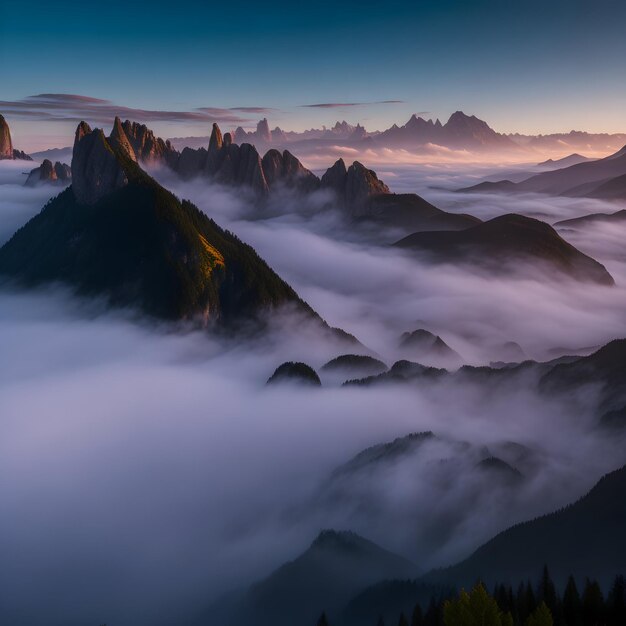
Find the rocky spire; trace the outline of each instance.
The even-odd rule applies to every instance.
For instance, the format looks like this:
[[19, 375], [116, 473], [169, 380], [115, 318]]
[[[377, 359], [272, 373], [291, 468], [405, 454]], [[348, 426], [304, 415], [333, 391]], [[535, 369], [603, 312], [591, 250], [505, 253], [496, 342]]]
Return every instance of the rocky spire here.
[[333, 189], [342, 200], [345, 198], [345, 184], [347, 172], [346, 166], [342, 158], [339, 158], [334, 164], [334, 165], [325, 172], [321, 179], [321, 187]]
[[364, 207], [372, 196], [390, 193], [388, 186], [382, 181], [378, 179], [377, 175], [373, 170], [369, 170], [359, 162], [355, 161], [347, 170], [345, 199], [347, 206], [356, 211]]
[[29, 174], [24, 186], [36, 186], [42, 183], [68, 183], [71, 179], [71, 168], [66, 164], [57, 161], [54, 166], [50, 160], [45, 159], [39, 167], [33, 169]]
[[389, 189], [383, 181], [379, 180], [375, 172], [366, 168], [356, 160], [347, 170], [343, 159], [339, 159], [322, 177], [321, 182], [322, 188], [329, 188], [335, 191], [340, 201], [354, 213], [357, 213], [365, 207], [372, 196], [390, 193]]
[[78, 126], [76, 132], [71, 167], [73, 179], [72, 187], [75, 198], [81, 204], [94, 204], [113, 191], [126, 185], [128, 181], [126, 174], [115, 152], [114, 148], [110, 145], [101, 129], [96, 129], [92, 131], [88, 124], [81, 122]]
[[286, 149], [282, 154], [277, 149], [271, 149], [264, 156], [262, 160], [263, 172], [268, 185], [271, 188], [277, 185], [283, 185], [286, 187], [294, 187], [302, 191], [308, 192], [316, 189], [320, 186], [320, 181], [311, 171], [304, 167], [300, 161]]
[[111, 146], [118, 149], [128, 155], [132, 160], [136, 162], [137, 158], [134, 150], [126, 134], [121, 122], [120, 118], [116, 116], [111, 134], [108, 139]]
[[217, 123], [213, 123], [212, 132], [210, 138], [208, 152], [210, 153], [219, 151], [223, 145], [223, 139], [221, 131]]
[[8, 124], [5, 119], [1, 114], [0, 117], [0, 160], [7, 159], [14, 159], [13, 149], [10, 131]]
[[263, 118], [262, 120], [257, 123], [256, 135], [258, 140], [268, 143], [271, 142], [272, 137], [267, 118]]

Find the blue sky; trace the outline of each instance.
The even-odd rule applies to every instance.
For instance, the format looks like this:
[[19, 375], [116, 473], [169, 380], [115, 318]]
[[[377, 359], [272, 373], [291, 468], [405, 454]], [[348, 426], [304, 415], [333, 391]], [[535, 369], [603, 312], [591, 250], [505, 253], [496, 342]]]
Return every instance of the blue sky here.
[[[626, 36], [626, 3], [618, 1], [530, 0], [525, 2], [432, 0], [408, 2], [250, 2], [119, 2], [96, 3], [71, 0], [21, 2], [0, 0], [0, 101], [9, 102], [44, 93], [78, 94], [107, 100], [126, 107], [175, 112], [200, 108], [267, 107], [271, 124], [297, 130], [345, 119], [376, 129], [403, 122], [416, 110], [445, 120], [457, 108], [478, 115], [499, 131], [546, 132], [580, 129], [613, 132], [626, 130]], [[29, 120], [13, 111], [5, 114], [16, 134], [45, 136], [53, 141], [75, 124]], [[206, 121], [191, 119], [151, 119], [151, 125], [163, 135], [206, 134]], [[309, 108], [301, 105], [320, 103], [368, 103], [390, 100], [403, 102], [345, 107]], [[247, 126], [263, 114], [240, 110], [236, 116]]]

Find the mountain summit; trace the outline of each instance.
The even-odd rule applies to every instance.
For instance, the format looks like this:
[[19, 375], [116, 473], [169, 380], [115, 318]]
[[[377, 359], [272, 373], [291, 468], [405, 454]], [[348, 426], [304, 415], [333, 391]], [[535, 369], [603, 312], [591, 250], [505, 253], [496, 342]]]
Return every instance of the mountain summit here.
[[135, 155], [149, 144], [139, 137], [149, 137], [139, 126], [131, 125], [134, 147], [122, 125], [117, 121], [109, 139], [101, 129], [92, 129], [84, 121], [77, 126], [72, 160], [73, 184], [51, 201], [0, 249], [0, 273], [20, 283], [31, 285], [54, 281], [65, 282], [81, 294], [105, 296], [113, 305], [134, 307], [153, 316], [170, 320], [190, 319], [228, 324], [236, 320], [254, 318], [287, 304], [326, 325], [270, 267], [247, 245], [219, 226], [189, 202], [181, 201], [162, 187], [140, 168], [129, 149], [129, 143]]

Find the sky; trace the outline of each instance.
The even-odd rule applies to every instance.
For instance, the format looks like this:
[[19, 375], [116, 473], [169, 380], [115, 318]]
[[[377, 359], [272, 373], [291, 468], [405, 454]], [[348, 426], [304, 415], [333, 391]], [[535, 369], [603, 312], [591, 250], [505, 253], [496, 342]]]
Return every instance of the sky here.
[[71, 94], [106, 100], [120, 107], [169, 113], [145, 118], [163, 136], [207, 135], [210, 121], [215, 118], [227, 126], [252, 126], [262, 116], [288, 130], [331, 125], [338, 119], [363, 123], [370, 131], [405, 122], [413, 112], [444, 120], [457, 109], [479, 116], [500, 132], [547, 133], [577, 129], [599, 132], [626, 131], [625, 36], [626, 4], [617, 0], [549, 0], [512, 3], [490, 0], [446, 0], [317, 2], [313, 3], [201, 2], [196, 0], [93, 3], [63, 0], [57, 2], [0, 0], [0, 110], [8, 119], [14, 133], [31, 150], [35, 137], [49, 145], [66, 145], [76, 123], [71, 111], [63, 111], [70, 120], [64, 124], [41, 115], [41, 109], [9, 105], [40, 94]]

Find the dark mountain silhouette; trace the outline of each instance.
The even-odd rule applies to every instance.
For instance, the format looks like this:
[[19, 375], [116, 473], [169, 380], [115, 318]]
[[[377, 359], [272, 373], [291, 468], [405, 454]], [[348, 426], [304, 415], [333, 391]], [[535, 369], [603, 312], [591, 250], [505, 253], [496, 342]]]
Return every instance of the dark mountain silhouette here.
[[73, 181], [71, 186], [50, 202], [0, 249], [0, 275], [29, 286], [57, 280], [69, 284], [80, 294], [106, 296], [113, 305], [135, 307], [148, 314], [169, 320], [196, 319], [205, 323], [216, 321], [227, 323], [237, 320], [253, 318], [287, 304], [309, 316], [319, 319], [306, 303], [248, 246], [213, 222], [189, 202], [181, 202], [147, 175], [128, 154], [124, 146], [108, 140], [102, 131], [81, 123], [77, 129], [72, 163]]
[[587, 196], [601, 199], [614, 200], [622, 200], [626, 199], [626, 174], [623, 174], [600, 184], [586, 194]]
[[538, 163], [537, 166], [549, 169], [556, 169], [594, 160], [594, 159], [575, 153], [574, 153], [559, 159], [551, 159]]
[[620, 223], [626, 221], [626, 208], [613, 213], [596, 213], [583, 216], [559, 221], [554, 224], [555, 227], [572, 228], [581, 228], [588, 224], [603, 223]]
[[346, 354], [337, 357], [324, 364], [321, 369], [326, 372], [337, 373], [354, 377], [360, 377], [382, 373], [388, 369], [387, 365], [383, 362], [373, 357], [365, 355]]
[[399, 194], [389, 193], [372, 196], [367, 205], [361, 212], [361, 219], [394, 227], [407, 233], [421, 231], [446, 230], [463, 230], [481, 223], [480, 219], [467, 214], [446, 212], [431, 204], [417, 194]]
[[478, 578], [490, 584], [497, 582], [512, 583], [534, 577], [544, 564], [548, 564], [552, 577], [563, 586], [568, 576], [596, 578], [607, 586], [617, 572], [623, 571], [626, 555], [626, 466], [622, 468], [603, 477], [587, 495], [569, 506], [556, 512], [509, 528], [476, 550], [469, 558], [450, 568], [433, 573], [424, 579], [443, 581], [456, 585], [472, 585]]
[[438, 379], [447, 379], [452, 383], [485, 385], [493, 390], [500, 386], [508, 388], [523, 381], [524, 385], [533, 384], [538, 392], [546, 395], [569, 394], [579, 391], [587, 385], [592, 387], [596, 398], [595, 410], [598, 424], [607, 423], [614, 427], [626, 424], [620, 417], [622, 411], [626, 410], [626, 339], [617, 339], [585, 356], [566, 356], [545, 362], [528, 360], [518, 364], [487, 366], [463, 366], [455, 373], [406, 361], [397, 361], [387, 372], [348, 382], [352, 385], [369, 385], [429, 382]]
[[268, 379], [267, 384], [272, 385], [282, 383], [294, 383], [315, 386], [321, 386], [321, 382], [318, 375], [314, 369], [306, 363], [289, 361], [284, 363], [277, 367], [272, 376]]
[[602, 412], [620, 409], [626, 406], [626, 339], [613, 340], [588, 356], [555, 363], [540, 379], [540, 389], [544, 392], [561, 392], [578, 388], [584, 385], [594, 385], [600, 388], [601, 393], [599, 407]]
[[601, 159], [584, 162], [532, 176], [520, 182], [514, 183], [508, 180], [483, 183], [459, 190], [465, 192], [529, 192], [578, 197], [596, 197], [617, 198], [624, 197], [626, 178], [626, 146], [613, 154]]
[[460, 365], [463, 361], [462, 357], [445, 343], [441, 337], [423, 329], [418, 329], [414, 331], [403, 333], [400, 339], [399, 345], [402, 351], [413, 358], [421, 362], [424, 360], [431, 364], [434, 363], [441, 367], [455, 367]]
[[552, 227], [538, 220], [514, 214], [507, 214], [462, 231], [447, 231], [414, 233], [396, 243], [398, 247], [425, 254], [434, 261], [445, 262], [467, 262], [488, 267], [498, 271], [525, 271], [524, 261], [540, 262], [546, 266], [577, 280], [593, 282], [611, 286], [615, 282], [604, 266], [578, 250], [559, 236]]
[[374, 464], [394, 462], [405, 455], [414, 453], [424, 442], [435, 440], [436, 436], [430, 431], [414, 433], [394, 439], [393, 441], [374, 445], [360, 452], [347, 462], [333, 470], [332, 478], [348, 475], [358, 472], [364, 469], [370, 469]]
[[253, 624], [260, 626], [291, 626], [295, 624], [314, 624], [324, 610], [332, 623], [351, 597], [366, 587], [382, 579], [414, 578], [418, 570], [411, 562], [382, 548], [352, 532], [341, 532], [326, 530], [321, 532], [306, 551], [294, 560], [285, 564], [260, 582], [252, 586], [238, 606], [230, 623], [234, 626]]
[[71, 181], [71, 169], [68, 165], [57, 161], [54, 165], [49, 159], [44, 159], [40, 166], [31, 170], [25, 182], [25, 186], [36, 186], [43, 183], [50, 183], [69, 184]]

